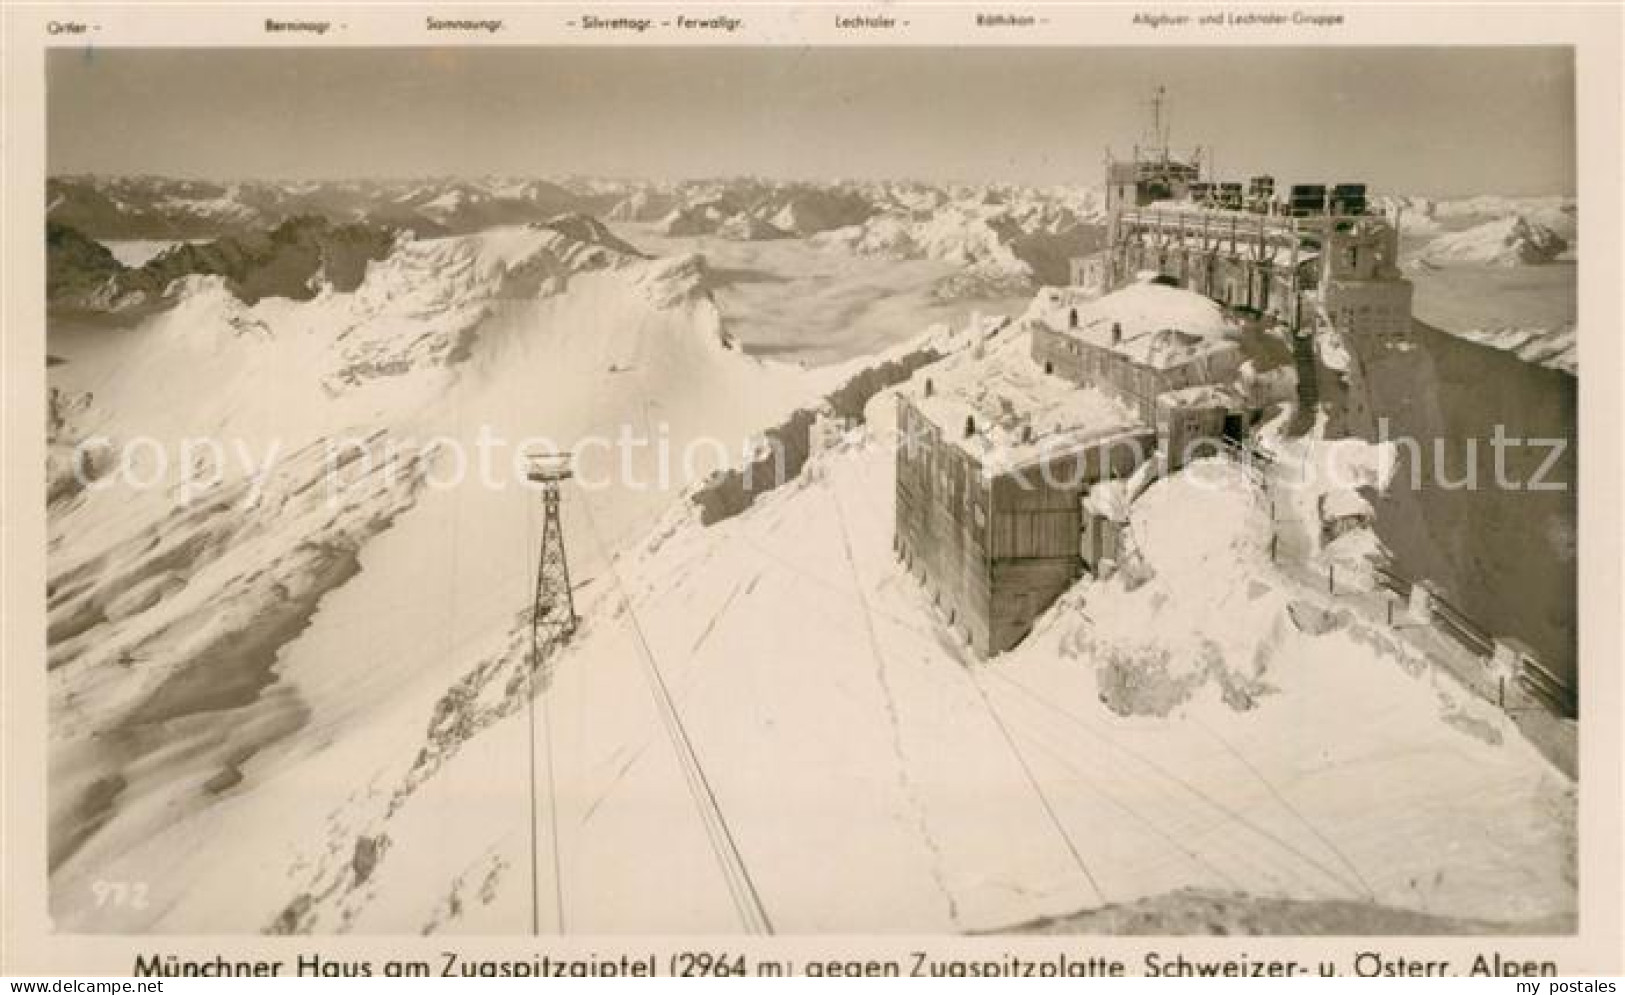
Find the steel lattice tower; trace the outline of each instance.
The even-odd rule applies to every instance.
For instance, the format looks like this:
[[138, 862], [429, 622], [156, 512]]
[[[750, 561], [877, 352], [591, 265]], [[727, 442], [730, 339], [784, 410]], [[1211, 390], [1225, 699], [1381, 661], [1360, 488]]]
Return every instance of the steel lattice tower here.
[[574, 606], [560, 513], [560, 484], [574, 475], [568, 457], [534, 457], [527, 477], [541, 485], [544, 510], [544, 522], [532, 612], [532, 668], [537, 667], [558, 642], [568, 638], [575, 631], [578, 621]]
[[529, 814], [531, 857], [531, 933], [540, 936], [541, 904], [538, 847], [539, 840], [536, 701], [538, 684], [542, 689], [540, 696], [546, 740], [545, 785], [552, 857], [555, 923], [561, 935], [566, 929], [555, 788], [552, 731], [547, 687], [551, 682], [551, 669], [544, 671], [558, 645], [572, 635], [577, 627], [560, 513], [560, 484], [574, 476], [568, 455], [531, 456], [527, 478], [541, 486], [544, 510], [544, 521], [531, 618], [531, 662], [526, 674], [525, 696], [529, 745]]

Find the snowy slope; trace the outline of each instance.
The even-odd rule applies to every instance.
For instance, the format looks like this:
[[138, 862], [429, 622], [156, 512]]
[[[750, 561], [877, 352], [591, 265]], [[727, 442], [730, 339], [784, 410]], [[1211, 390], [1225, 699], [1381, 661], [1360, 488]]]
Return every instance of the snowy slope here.
[[[549, 832], [539, 835], [541, 927], [574, 931], [737, 931], [740, 922], [648, 688], [650, 666], [663, 674], [767, 911], [780, 932], [979, 930], [1194, 886], [1300, 898], [1353, 900], [1494, 921], [1571, 913], [1563, 812], [1573, 789], [1513, 734], [1488, 743], [1440, 720], [1458, 709], [1499, 730], [1494, 711], [1429, 683], [1412, 660], [1373, 633], [1346, 628], [1315, 636], [1294, 626], [1289, 606], [1312, 596], [1269, 569], [1266, 507], [1249, 485], [1214, 468], [1216, 488], [1177, 478], [1152, 486], [1133, 514], [1154, 579], [1134, 591], [1119, 581], [1084, 585], [1055, 608], [1024, 647], [987, 665], [972, 661], [890, 555], [890, 453], [865, 440], [819, 458], [801, 481], [710, 530], [677, 517], [583, 582], [583, 631], [557, 661], [541, 741], [552, 746], [557, 792], [542, 825], [557, 819], [561, 885], [555, 893]], [[329, 816], [317, 841], [287, 834], [295, 875], [258, 908], [288, 929], [505, 931], [525, 929], [531, 912], [526, 713], [508, 688], [523, 655], [522, 639], [487, 638], [466, 656], [477, 705], [453, 708], [480, 731], [451, 750], [432, 739], [432, 773], [422, 777], [409, 725], [394, 743], [371, 729], [336, 747], [335, 762], [355, 765], [359, 785]], [[1111, 658], [1150, 652], [1178, 660], [1220, 660], [1185, 702], [1164, 716], [1117, 714], [1099, 699]], [[245, 905], [191, 894], [160, 925], [183, 930]], [[309, 769], [272, 781], [265, 804], [323, 789]], [[1221, 669], [1255, 688], [1243, 709], [1225, 703]], [[1192, 511], [1235, 525], [1192, 544]], [[383, 852], [358, 883], [357, 853]], [[783, 632], [806, 630], [819, 638], [784, 640]], [[572, 500], [567, 516], [592, 513]]]
[[1527, 362], [1552, 368], [1574, 375], [1578, 375], [1578, 330], [1572, 323], [1553, 328], [1505, 327], [1471, 329], [1452, 333], [1493, 348], [1510, 352]]
[[[63, 335], [52, 343], [68, 360], [51, 371], [73, 419], [63, 438], [103, 433], [118, 441], [148, 436], [171, 454], [189, 437], [222, 439], [221, 482], [179, 505], [175, 488], [96, 487], [62, 495], [51, 514], [53, 889], [60, 921], [101, 929], [136, 925], [89, 906], [86, 882], [158, 852], [174, 872], [156, 891], [150, 916], [202, 880], [193, 874], [214, 855], [186, 842], [239, 792], [255, 788], [267, 755], [303, 755], [411, 694], [414, 675], [443, 690], [450, 636], [490, 631], [515, 605], [480, 593], [528, 571], [520, 552], [535, 495], [516, 484], [515, 456], [525, 442], [543, 437], [564, 448], [590, 432], [614, 438], [621, 425], [648, 426], [678, 451], [700, 434], [720, 440], [662, 476], [656, 447], [647, 442], [628, 457], [635, 482], [599, 496], [606, 529], [640, 531], [685, 482], [735, 458], [752, 432], [823, 389], [817, 376], [747, 358], [731, 345], [705, 286], [705, 262], [695, 257], [648, 262], [550, 228], [524, 228], [408, 243], [370, 271], [358, 290], [301, 303], [272, 298], [244, 306], [213, 279], [184, 285], [174, 308], [127, 332]], [[507, 441], [491, 458], [492, 486], [452, 485], [455, 452], [478, 454], [484, 437]], [[317, 640], [341, 595], [391, 634], [345, 622], [338, 646]], [[607, 449], [583, 457], [582, 475], [605, 479], [617, 454]], [[168, 370], [185, 369], [193, 395], [176, 405]]]
[[[149, 925], [166, 930], [524, 931], [535, 906], [544, 932], [735, 932], [741, 919], [652, 687], [665, 683], [766, 911], [780, 932], [981, 930], [1196, 887], [1292, 898], [1357, 901], [1493, 922], [1572, 914], [1572, 789], [1488, 707], [1427, 677], [1427, 667], [1390, 636], [1347, 617], [1311, 628], [1298, 622], [1320, 598], [1270, 567], [1268, 501], [1241, 471], [1213, 462], [1150, 486], [1129, 511], [1144, 570], [1081, 586], [1057, 604], [1020, 649], [985, 665], [970, 658], [890, 554], [892, 454], [860, 433], [737, 517], [706, 529], [678, 507], [618, 555], [597, 494], [568, 497], [582, 630], [554, 660], [536, 710], [538, 770], [553, 769], [554, 793], [538, 785], [541, 828], [534, 853], [528, 833], [531, 747], [524, 701], [524, 571], [433, 539], [470, 521], [447, 505], [414, 515], [374, 545], [358, 584], [338, 593], [286, 661], [291, 680], [314, 704], [316, 741], [247, 769], [247, 786], [197, 818], [131, 848], [107, 872], [171, 860], [190, 838], [218, 841], [185, 861]], [[492, 541], [535, 542], [529, 502], [514, 494], [482, 502], [478, 517], [502, 516]], [[454, 554], [462, 582], [424, 583], [423, 571]], [[1116, 694], [1124, 660], [1146, 679], [1137, 696]], [[890, 398], [871, 401], [871, 432], [884, 432]], [[459, 607], [444, 600], [460, 591], [487, 594]]]
[[[681, 491], [790, 409], [814, 402], [836, 374], [758, 362], [734, 348], [699, 256], [641, 260], [588, 224], [406, 242], [350, 292], [245, 305], [211, 280], [185, 284], [177, 307], [115, 337], [85, 332], [52, 340], [62, 443], [94, 431], [171, 440], [208, 431], [291, 454], [262, 479], [245, 470], [182, 511], [168, 493], [66, 492], [52, 506], [53, 913], [60, 928], [87, 931], [526, 932], [534, 913], [543, 932], [736, 932], [743, 922], [716, 813], [779, 932], [988, 930], [1196, 887], [1296, 899], [1344, 900], [1494, 922], [1573, 916], [1573, 789], [1489, 707], [1430, 678], [1425, 659], [1269, 562], [1270, 496], [1229, 464], [1203, 463], [1125, 500], [1137, 565], [1066, 594], [1019, 649], [986, 664], [970, 657], [892, 556], [893, 455], [882, 443], [893, 399], [879, 394], [862, 429], [734, 518], [702, 527]], [[637, 447], [610, 487], [619, 452], [588, 449], [563, 508], [581, 630], [528, 686], [526, 617], [540, 528], [536, 495], [514, 484], [442, 486], [451, 450], [477, 451], [483, 434], [569, 444], [632, 426], [666, 437], [673, 452], [704, 436], [692, 473], [660, 478], [657, 446]], [[401, 443], [410, 457], [391, 473], [357, 458], [341, 502], [322, 493], [325, 445], [355, 437]], [[151, 881], [145, 909], [95, 908], [92, 881]], [[1304, 455], [1352, 464], [1362, 482], [1380, 483], [1380, 468], [1358, 444]], [[1019, 357], [1010, 342], [949, 360], [962, 374]], [[165, 372], [183, 367], [196, 395], [177, 405]], [[1276, 513], [1318, 515], [1318, 499]]]

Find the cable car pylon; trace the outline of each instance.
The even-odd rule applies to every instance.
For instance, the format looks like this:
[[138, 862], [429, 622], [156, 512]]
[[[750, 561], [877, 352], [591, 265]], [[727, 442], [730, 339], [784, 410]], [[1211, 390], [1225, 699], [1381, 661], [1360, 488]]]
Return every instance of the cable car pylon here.
[[573, 477], [572, 459], [568, 454], [530, 454], [526, 479], [540, 487], [544, 511], [543, 530], [531, 614], [531, 651], [526, 683], [530, 783], [531, 935], [540, 935], [540, 904], [535, 710], [539, 675], [546, 753], [545, 784], [553, 865], [555, 918], [558, 933], [565, 933], [565, 924], [555, 784], [550, 702], [551, 668], [548, 663], [557, 647], [575, 632], [579, 621], [575, 611], [560, 511], [562, 484]]

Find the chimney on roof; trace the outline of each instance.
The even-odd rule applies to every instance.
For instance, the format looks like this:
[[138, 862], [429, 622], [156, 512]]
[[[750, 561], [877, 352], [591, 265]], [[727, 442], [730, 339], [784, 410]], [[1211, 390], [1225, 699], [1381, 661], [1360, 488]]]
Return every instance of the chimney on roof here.
[[966, 438], [973, 437], [976, 433], [976, 424], [974, 416], [967, 415], [965, 423], [964, 434]]
[[1111, 331], [1111, 339], [1113, 347], [1121, 344], [1122, 338], [1122, 330], [1120, 322], [1114, 322]]
[[1070, 309], [1069, 316], [1069, 328], [1076, 329], [1079, 327], [1079, 316], [1077, 308], [1074, 307]]
[[928, 398], [934, 396], [934, 384], [931, 378], [927, 378], [924, 385], [924, 396]]

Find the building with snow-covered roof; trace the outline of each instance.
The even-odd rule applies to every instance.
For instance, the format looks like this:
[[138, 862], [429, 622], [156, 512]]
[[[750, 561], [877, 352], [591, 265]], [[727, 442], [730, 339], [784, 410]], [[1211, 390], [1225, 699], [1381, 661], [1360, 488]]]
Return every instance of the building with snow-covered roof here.
[[1074, 301], [1062, 295], [1042, 299], [1030, 312], [1032, 358], [1043, 370], [1083, 387], [1111, 395], [1156, 429], [1158, 452], [1172, 470], [1228, 441], [1240, 444], [1263, 409], [1282, 398], [1269, 392], [1267, 374], [1290, 362], [1290, 352], [1281, 341], [1253, 332], [1212, 299], [1152, 277], [1092, 300]]
[[[1270, 363], [1266, 349], [1244, 347], [1245, 330], [1225, 309], [1202, 295], [1149, 280], [1076, 305], [1066, 295], [1039, 296], [1013, 335], [979, 357], [973, 354], [927, 368], [898, 393], [901, 438], [896, 467], [896, 551], [953, 625], [979, 654], [999, 653], [1019, 643], [1043, 611], [1082, 574], [1115, 557], [1115, 531], [1094, 522], [1084, 507], [1093, 487], [1128, 475], [1154, 457], [1169, 470], [1220, 447], [1226, 436], [1239, 444], [1260, 410], [1247, 393], [1248, 371]], [[1277, 364], [1290, 361], [1285, 345], [1267, 338]]]
[[1115, 559], [1118, 520], [1083, 505], [1091, 485], [1132, 471], [1156, 453], [1159, 470], [1176, 470], [1196, 457], [1241, 446], [1267, 406], [1294, 399], [1305, 418], [1318, 407], [1317, 328], [1389, 338], [1409, 335], [1411, 285], [1398, 274], [1397, 223], [1368, 212], [1364, 184], [1294, 185], [1278, 200], [1274, 176], [1258, 176], [1246, 187], [1205, 178], [1203, 152], [1176, 153], [1169, 146], [1158, 89], [1150, 144], [1136, 147], [1129, 161], [1108, 159], [1106, 171], [1107, 243], [1101, 252], [1073, 261], [1073, 288], [1041, 292], [1019, 327], [1027, 334], [1026, 356], [931, 369], [917, 387], [899, 392], [899, 424], [904, 440], [897, 457], [897, 552], [974, 648], [985, 654], [1007, 650], [1023, 637], [1041, 612], [1088, 567]]
[[1244, 192], [1240, 182], [1224, 183], [1204, 174], [1204, 157], [1171, 152], [1161, 118], [1163, 93], [1158, 89], [1152, 144], [1136, 147], [1129, 161], [1108, 158], [1106, 169], [1108, 228], [1105, 248], [1071, 263], [1071, 285], [1094, 297], [1130, 284], [1147, 272], [1254, 319], [1287, 329], [1299, 376], [1299, 412], [1311, 413], [1319, 398], [1314, 330], [1321, 327], [1403, 349], [1411, 334], [1412, 286], [1399, 269], [1400, 216], [1375, 210], [1364, 183], [1302, 182], [1283, 187], [1279, 196], [1274, 176], [1254, 176]]
[[1081, 386], [1103, 390], [1137, 412], [1146, 425], [1156, 422], [1158, 396], [1188, 387], [1233, 382], [1244, 359], [1239, 343], [1241, 327], [1219, 306], [1203, 295], [1149, 280], [1129, 286], [1094, 300], [1070, 303], [1059, 297], [1030, 314], [1032, 359], [1043, 369]]
[[1081, 499], [1092, 482], [1127, 474], [1147, 459], [1155, 448], [1154, 431], [1137, 413], [1104, 391], [1079, 387], [1036, 366], [1017, 341], [984, 360], [929, 367], [898, 392], [898, 427], [901, 439], [896, 458], [896, 551], [958, 632], [981, 655], [1009, 650], [1025, 636], [1036, 618], [1081, 575]]

